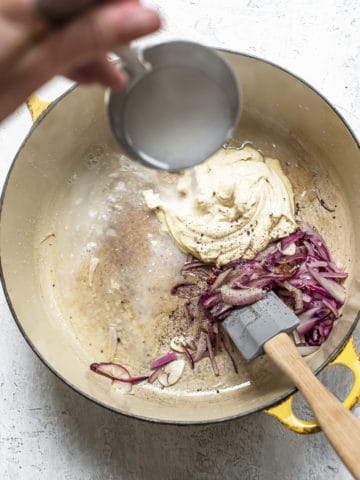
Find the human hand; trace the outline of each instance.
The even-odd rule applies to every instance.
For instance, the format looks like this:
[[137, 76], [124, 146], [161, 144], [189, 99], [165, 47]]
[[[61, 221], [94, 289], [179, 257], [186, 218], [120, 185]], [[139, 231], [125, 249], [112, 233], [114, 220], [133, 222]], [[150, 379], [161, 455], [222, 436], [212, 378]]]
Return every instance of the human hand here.
[[2, 120], [23, 102], [34, 91], [54, 76], [62, 74], [80, 83], [89, 83], [98, 82], [110, 88], [122, 88], [127, 82], [126, 74], [107, 61], [106, 54], [117, 46], [128, 43], [134, 39], [156, 31], [160, 26], [160, 19], [156, 12], [144, 7], [136, 0], [113, 0], [92, 8], [69, 22], [57, 28], [52, 28], [36, 10], [36, 0], [0, 0], [0, 120]]

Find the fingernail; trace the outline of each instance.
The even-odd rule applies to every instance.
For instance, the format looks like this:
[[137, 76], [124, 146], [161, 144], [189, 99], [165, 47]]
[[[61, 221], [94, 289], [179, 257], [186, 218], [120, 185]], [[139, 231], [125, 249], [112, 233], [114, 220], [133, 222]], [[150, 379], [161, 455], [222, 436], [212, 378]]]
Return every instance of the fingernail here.
[[132, 35], [153, 30], [158, 28], [159, 24], [159, 20], [157, 14], [153, 10], [141, 8], [136, 8], [129, 12], [124, 23], [124, 28], [123, 33], [128, 35]]

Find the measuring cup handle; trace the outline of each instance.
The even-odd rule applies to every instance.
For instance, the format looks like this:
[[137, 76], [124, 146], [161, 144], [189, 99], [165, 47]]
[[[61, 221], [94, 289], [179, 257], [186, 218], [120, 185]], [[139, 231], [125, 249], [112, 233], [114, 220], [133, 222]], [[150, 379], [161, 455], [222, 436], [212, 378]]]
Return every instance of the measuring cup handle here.
[[138, 77], [142, 76], [148, 69], [148, 64], [143, 63], [141, 59], [135, 51], [131, 49], [127, 46], [123, 46], [118, 48], [113, 52], [118, 56], [119, 56], [122, 64], [122, 67], [126, 72], [129, 76], [131, 81]]

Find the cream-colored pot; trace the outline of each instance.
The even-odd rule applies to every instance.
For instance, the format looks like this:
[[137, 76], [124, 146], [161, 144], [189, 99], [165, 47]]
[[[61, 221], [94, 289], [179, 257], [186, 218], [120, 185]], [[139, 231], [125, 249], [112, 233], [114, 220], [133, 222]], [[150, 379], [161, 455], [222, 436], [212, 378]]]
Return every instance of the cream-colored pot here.
[[[176, 182], [176, 175], [152, 171], [129, 160], [121, 154], [111, 135], [104, 109], [104, 92], [99, 88], [75, 88], [52, 105], [36, 123], [19, 152], [10, 171], [2, 199], [0, 244], [2, 279], [7, 298], [15, 319], [32, 348], [52, 371], [81, 394], [115, 411], [150, 420], [175, 423], [210, 422], [236, 417], [269, 407], [288, 396], [294, 387], [264, 356], [247, 365], [238, 355], [239, 374], [235, 374], [226, 356], [219, 357], [221, 376], [214, 377], [208, 358], [204, 358], [192, 372], [187, 366], [181, 380], [170, 389], [144, 383], [134, 386], [129, 394], [116, 390], [109, 380], [89, 371], [90, 363], [109, 359], [109, 324], [115, 324], [119, 340], [115, 357], [135, 375], [147, 373], [149, 361], [168, 350], [170, 337], [180, 333], [183, 320], [176, 313], [176, 302], [169, 292], [171, 285], [176, 283], [183, 256], [161, 229], [155, 215], [147, 209], [142, 200], [142, 190]], [[328, 102], [304, 82], [278, 67], [246, 55], [222, 52], [235, 71], [242, 89], [243, 112], [232, 146], [239, 146], [248, 141], [267, 155], [279, 158], [294, 187], [300, 217], [317, 227], [326, 239], [333, 255], [350, 272], [346, 284], [348, 298], [341, 318], [337, 321], [329, 339], [308, 361], [313, 370], [321, 369], [337, 356], [347, 341], [356, 322], [360, 303], [359, 267], [360, 257], [360, 152], [358, 143], [340, 116]], [[348, 407], [354, 403], [359, 392], [359, 362], [350, 343], [338, 361], [351, 363], [357, 381], [347, 402]], [[336, 206], [335, 213], [321, 207], [315, 192], [316, 187], [328, 204]], [[308, 427], [301, 424], [296, 430], [303, 431]]]

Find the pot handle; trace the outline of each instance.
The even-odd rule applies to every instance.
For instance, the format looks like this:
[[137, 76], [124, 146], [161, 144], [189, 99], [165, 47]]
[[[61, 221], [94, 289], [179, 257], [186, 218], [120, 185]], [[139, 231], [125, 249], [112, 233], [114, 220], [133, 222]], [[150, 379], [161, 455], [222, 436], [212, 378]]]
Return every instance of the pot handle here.
[[26, 105], [28, 109], [31, 116], [32, 122], [33, 123], [35, 123], [40, 116], [44, 113], [51, 104], [52, 102], [42, 100], [37, 96], [38, 95], [34, 93], [30, 95], [26, 101]]
[[[262, 411], [274, 417], [292, 431], [302, 434], [310, 434], [318, 432], [322, 429], [316, 420], [308, 421], [303, 420], [297, 417], [293, 411], [292, 407], [293, 401], [297, 392], [288, 397], [283, 401], [268, 409]], [[331, 361], [327, 366], [342, 365], [350, 369], [354, 377], [354, 382], [351, 391], [343, 402], [343, 405], [350, 410], [356, 405], [360, 398], [360, 358], [354, 343], [353, 337], [351, 337], [342, 350], [333, 361]]]

